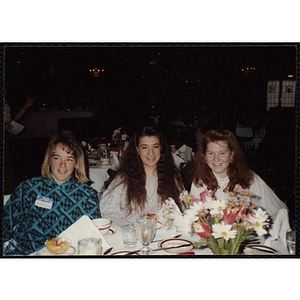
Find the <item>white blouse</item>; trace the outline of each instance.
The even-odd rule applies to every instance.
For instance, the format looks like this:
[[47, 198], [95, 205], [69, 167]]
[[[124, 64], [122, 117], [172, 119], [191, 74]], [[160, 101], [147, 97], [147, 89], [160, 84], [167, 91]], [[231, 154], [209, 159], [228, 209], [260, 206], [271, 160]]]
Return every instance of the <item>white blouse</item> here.
[[[267, 213], [271, 216], [275, 215], [280, 209], [288, 209], [285, 203], [280, 200], [277, 196], [265, 182], [261, 177], [254, 173], [254, 180], [249, 189], [251, 193], [260, 199], [255, 198], [251, 201], [253, 201], [266, 210]], [[229, 177], [221, 178], [214, 173], [217, 180], [220, 188], [216, 191], [215, 196], [218, 199], [225, 199], [228, 193], [223, 191], [229, 182]], [[199, 194], [207, 188], [205, 184], [201, 187], [197, 188], [193, 182], [192, 184], [190, 193], [195, 197], [199, 198]]]
[[148, 214], [146, 213], [156, 214], [161, 208], [160, 197], [157, 193], [158, 187], [158, 179], [157, 175], [153, 176], [146, 176], [146, 183], [147, 199], [144, 210], [141, 211], [139, 208], [133, 208], [131, 213], [128, 216], [128, 211], [125, 206], [126, 206], [126, 188], [124, 184], [120, 184], [121, 180], [119, 176], [114, 179], [109, 186], [104, 192], [100, 200], [100, 209], [101, 217], [105, 218], [111, 216], [117, 217], [123, 219], [130, 221], [134, 221], [142, 214]]

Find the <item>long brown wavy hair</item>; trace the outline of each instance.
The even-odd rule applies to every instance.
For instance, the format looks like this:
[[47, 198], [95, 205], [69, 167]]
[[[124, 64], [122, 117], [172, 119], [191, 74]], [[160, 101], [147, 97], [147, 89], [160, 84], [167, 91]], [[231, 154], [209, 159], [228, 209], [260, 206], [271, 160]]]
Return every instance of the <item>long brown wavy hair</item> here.
[[223, 141], [227, 143], [228, 147], [233, 155], [233, 159], [227, 169], [227, 174], [229, 178], [229, 183], [225, 190], [226, 191], [233, 191], [235, 185], [238, 184], [245, 188], [249, 188], [253, 180], [253, 172], [250, 168], [248, 164], [244, 153], [240, 146], [238, 141], [232, 132], [222, 129], [208, 131], [203, 137], [201, 141], [200, 146], [194, 158], [193, 171], [193, 180], [194, 184], [198, 187], [203, 186], [203, 182], [207, 187], [208, 189], [215, 193], [219, 187], [217, 180], [214, 175], [212, 171], [209, 167], [205, 162], [205, 157], [208, 143]]
[[154, 136], [159, 139], [161, 147], [161, 155], [157, 164], [158, 186], [158, 192], [162, 205], [169, 196], [173, 198], [182, 212], [183, 207], [182, 203], [179, 199], [179, 195], [184, 189], [180, 174], [176, 168], [170, 148], [165, 139], [162, 133], [156, 130], [152, 127], [145, 127], [140, 131], [135, 132], [131, 138], [120, 163], [119, 167], [115, 173], [115, 175], [106, 182], [104, 186], [108, 186], [113, 179], [118, 175], [121, 179], [120, 184], [124, 184], [127, 190], [126, 205], [130, 214], [133, 207], [138, 207], [142, 210], [145, 206], [147, 199], [147, 192], [145, 187], [146, 183], [146, 175], [142, 161], [137, 151], [137, 147], [139, 146], [139, 142], [142, 137], [150, 137]]

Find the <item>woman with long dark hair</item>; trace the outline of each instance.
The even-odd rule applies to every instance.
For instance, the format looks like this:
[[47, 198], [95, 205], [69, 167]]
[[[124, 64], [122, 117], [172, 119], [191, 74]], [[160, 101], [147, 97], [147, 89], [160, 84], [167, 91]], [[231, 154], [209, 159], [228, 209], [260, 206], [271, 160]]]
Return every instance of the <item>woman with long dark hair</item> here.
[[179, 172], [175, 167], [171, 151], [162, 133], [159, 132], [151, 127], [145, 127], [140, 131], [135, 132], [131, 138], [128, 146], [122, 159], [119, 167], [113, 180], [111, 179], [108, 187], [104, 192], [100, 200], [101, 217], [114, 216], [131, 221], [133, 221], [140, 215], [144, 213], [150, 213], [154, 214], [158, 212], [165, 200], [172, 197], [182, 211], [182, 204], [179, 199], [179, 195], [184, 189]]
[[252, 171], [248, 165], [244, 154], [236, 138], [232, 132], [222, 129], [217, 130], [211, 130], [206, 133], [202, 139], [200, 146], [194, 158], [193, 182], [191, 188], [191, 194], [198, 198], [201, 192], [207, 189], [218, 199], [225, 199], [228, 192], [232, 192], [237, 183], [244, 189], [249, 189], [251, 193], [258, 197], [259, 205], [265, 209], [272, 217], [279, 209], [283, 208], [287, 209], [286, 205], [279, 199], [271, 189], [257, 174]]

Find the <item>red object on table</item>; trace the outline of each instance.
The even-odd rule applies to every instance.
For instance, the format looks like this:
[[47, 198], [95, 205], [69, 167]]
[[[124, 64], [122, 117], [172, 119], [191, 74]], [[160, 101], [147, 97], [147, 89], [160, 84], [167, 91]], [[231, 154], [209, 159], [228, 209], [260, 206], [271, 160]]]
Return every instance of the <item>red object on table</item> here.
[[184, 253], [180, 253], [177, 255], [195, 255], [195, 252], [182, 252]]

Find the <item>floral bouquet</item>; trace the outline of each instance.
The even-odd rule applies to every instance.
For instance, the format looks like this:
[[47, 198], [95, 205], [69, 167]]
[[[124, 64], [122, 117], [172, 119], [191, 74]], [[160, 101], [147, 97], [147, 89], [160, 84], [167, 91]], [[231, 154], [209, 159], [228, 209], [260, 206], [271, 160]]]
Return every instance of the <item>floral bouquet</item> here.
[[112, 139], [113, 141], [113, 145], [116, 145], [119, 150], [119, 156], [122, 156], [123, 153], [126, 148], [128, 141], [129, 137], [126, 132], [123, 131], [122, 127], [119, 128], [113, 131]]
[[[185, 211], [180, 217], [180, 222], [187, 228], [190, 233], [195, 233], [202, 238], [199, 242], [194, 243], [195, 246], [209, 245], [215, 254], [238, 254], [241, 244], [246, 241], [256, 236], [260, 236], [267, 235], [270, 227], [270, 218], [263, 209], [257, 206], [257, 204], [251, 201], [252, 194], [237, 184], [232, 192], [228, 193], [227, 199], [214, 199], [207, 190], [201, 193], [199, 200], [191, 196], [185, 190], [180, 196], [181, 201], [187, 203], [190, 208]], [[174, 216], [174, 200], [170, 198], [165, 201], [163, 208], [163, 224], [167, 225], [171, 223]]]

